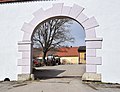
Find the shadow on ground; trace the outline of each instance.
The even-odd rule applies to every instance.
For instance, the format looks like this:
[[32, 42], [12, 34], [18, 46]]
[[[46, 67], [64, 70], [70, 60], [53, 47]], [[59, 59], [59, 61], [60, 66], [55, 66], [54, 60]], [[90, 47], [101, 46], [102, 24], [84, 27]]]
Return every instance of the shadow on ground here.
[[34, 78], [37, 79], [43, 79], [54, 78], [58, 78], [58, 75], [66, 71], [67, 70], [63, 70], [51, 69], [44, 69], [38, 70], [34, 69], [33, 71], [34, 75]]
[[37, 79], [42, 79], [57, 78], [81, 78], [85, 71], [85, 65], [83, 64], [79, 64], [81, 65], [65, 65], [51, 66], [38, 67], [34, 67], [34, 72], [33, 70], [34, 78]]

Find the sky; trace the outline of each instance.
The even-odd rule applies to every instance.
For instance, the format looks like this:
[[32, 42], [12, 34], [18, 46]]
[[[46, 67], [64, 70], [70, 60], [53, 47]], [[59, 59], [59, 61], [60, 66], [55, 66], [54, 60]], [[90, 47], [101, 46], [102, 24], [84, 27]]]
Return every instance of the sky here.
[[68, 25], [70, 25], [68, 29], [70, 30], [70, 33], [71, 35], [74, 39], [74, 43], [67, 42], [61, 45], [68, 46], [77, 47], [81, 46], [85, 46], [85, 32], [83, 28], [79, 23], [74, 20], [73, 21], [71, 24]]
[[66, 28], [70, 30], [71, 37], [72, 36], [74, 39], [74, 43], [68, 42], [67, 42], [61, 45], [66, 46], [70, 46], [74, 47], [85, 46], [85, 32], [83, 28], [79, 23], [74, 20], [72, 20], [72, 21], [69, 25], [68, 23], [69, 27]]
[[72, 47], [79, 46], [85, 46], [85, 32], [81, 25], [77, 22], [73, 20], [73, 24], [71, 24], [70, 28], [71, 32], [71, 35], [75, 38], [75, 42], [73, 43], [68, 43], [69, 46], [74, 46]]

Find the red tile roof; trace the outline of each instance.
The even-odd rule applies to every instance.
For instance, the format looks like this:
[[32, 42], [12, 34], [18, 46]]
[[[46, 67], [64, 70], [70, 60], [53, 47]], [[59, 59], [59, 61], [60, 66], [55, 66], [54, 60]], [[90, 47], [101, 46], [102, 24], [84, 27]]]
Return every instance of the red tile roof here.
[[0, 0], [0, 2], [4, 2], [13, 1], [17, 1], [15, 0]]
[[[47, 55], [53, 54], [58, 56], [61, 57], [74, 57], [78, 56], [78, 48], [80, 47], [62, 47], [58, 49], [59, 50], [55, 52], [51, 51], [48, 52]], [[41, 57], [42, 55], [43, 54], [39, 51], [42, 49], [38, 48], [40, 49], [36, 49], [34, 48], [33, 52], [33, 56], [35, 56], [39, 57], [37, 56]]]
[[30, 2], [33, 1], [31, 2], [36, 1], [53, 1], [51, 0], [0, 0], [0, 3], [7, 3], [20, 2]]
[[78, 56], [78, 47], [71, 47], [67, 48], [65, 47], [61, 47], [63, 48], [59, 48], [59, 52], [56, 52], [55, 55], [58, 55], [60, 57], [67, 57], [74, 56]]

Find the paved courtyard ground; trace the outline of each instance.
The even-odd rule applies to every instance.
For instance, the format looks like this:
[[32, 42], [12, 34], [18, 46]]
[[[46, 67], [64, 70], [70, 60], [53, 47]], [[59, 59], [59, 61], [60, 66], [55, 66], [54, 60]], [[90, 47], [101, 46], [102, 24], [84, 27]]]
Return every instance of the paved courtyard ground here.
[[[85, 69], [85, 65], [64, 65], [66, 66], [60, 65], [62, 66], [47, 67], [43, 67], [37, 68], [36, 67], [37, 71], [35, 71], [37, 79], [38, 80], [33, 81], [15, 82], [1, 82], [0, 85], [0, 92], [120, 92], [120, 85], [118, 84], [108, 84], [97, 82], [90, 82], [88, 83], [82, 82], [81, 77]], [[79, 67], [80, 71], [76, 71]], [[42, 77], [39, 76], [42, 75]]]
[[82, 77], [82, 76], [85, 72], [85, 67], [86, 69], [85, 64], [79, 64], [81, 65], [75, 64], [77, 65], [65, 65], [51, 66], [37, 67], [36, 66], [36, 70], [34, 72], [35, 78], [39, 78], [37, 79], [41, 78], [39, 79], [43, 78], [47, 78], [48, 76], [48, 78], [65, 77], [63, 78], [68, 77], [66, 78], [71, 77]]

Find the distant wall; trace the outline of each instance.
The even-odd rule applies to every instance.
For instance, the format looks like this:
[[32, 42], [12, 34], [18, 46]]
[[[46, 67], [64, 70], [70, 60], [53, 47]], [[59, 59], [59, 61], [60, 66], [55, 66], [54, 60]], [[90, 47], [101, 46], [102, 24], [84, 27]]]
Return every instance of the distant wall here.
[[85, 53], [87, 52], [80, 52], [80, 63], [85, 64], [86, 63], [86, 59], [84, 58], [86, 58], [85, 55], [86, 57]]
[[61, 57], [60, 59], [61, 63], [66, 62], [68, 64], [78, 64], [78, 57]]

